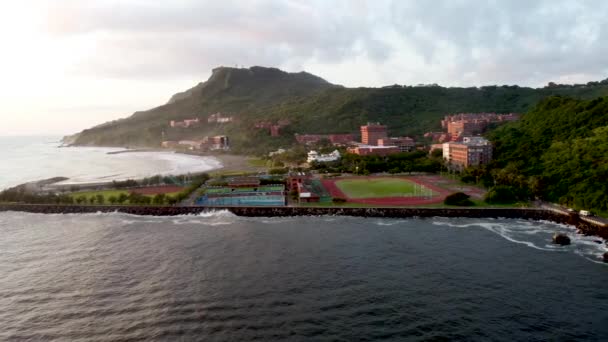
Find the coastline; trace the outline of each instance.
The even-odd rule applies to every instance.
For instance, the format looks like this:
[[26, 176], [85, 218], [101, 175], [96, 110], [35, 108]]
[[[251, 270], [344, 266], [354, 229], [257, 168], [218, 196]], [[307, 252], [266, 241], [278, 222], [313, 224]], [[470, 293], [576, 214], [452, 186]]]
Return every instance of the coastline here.
[[[109, 152], [106, 154], [122, 154], [140, 152], [150, 153], [159, 152], [165, 153], [170, 152], [191, 156], [211, 158], [219, 162], [220, 166], [212, 168], [208, 170], [199, 172], [178, 172], [173, 175], [183, 175], [188, 174], [197, 175], [205, 173], [232, 172], [258, 172], [265, 171], [265, 168], [258, 167], [250, 164], [249, 161], [250, 157], [237, 155], [223, 154], [193, 154], [167, 150], [152, 150], [130, 149], [116, 152]], [[46, 191], [70, 191], [73, 187], [77, 187], [82, 190], [94, 190], [101, 189], [113, 185], [114, 180], [110, 180], [80, 183], [71, 183], [69, 178], [65, 177], [55, 177], [59, 179], [55, 182], [48, 182], [48, 180], [37, 180], [21, 184], [35, 187], [39, 190]], [[133, 179], [140, 182], [143, 178], [138, 177]]]
[[[41, 191], [67, 190], [71, 187], [94, 188], [111, 184], [113, 180], [122, 181], [129, 179], [139, 180], [160, 174], [165, 175], [196, 174], [224, 169], [229, 164], [235, 166], [235, 162], [226, 163], [216, 156], [175, 153], [171, 150], [161, 150], [157, 148], [128, 148], [113, 146], [75, 146], [61, 148], [56, 138], [46, 137], [37, 137], [33, 139], [8, 139], [0, 151], [3, 157], [3, 167], [0, 167], [0, 191], [26, 185]], [[43, 182], [51, 178], [63, 178], [54, 182]]]
[[197, 215], [203, 213], [217, 211], [228, 211], [238, 216], [253, 217], [323, 216], [341, 216], [391, 218], [465, 217], [470, 218], [506, 218], [532, 220], [544, 220], [576, 227], [579, 233], [597, 236], [608, 240], [608, 225], [601, 225], [597, 223], [583, 218], [575, 214], [566, 214], [543, 208], [440, 208], [418, 207], [399, 208], [393, 207], [380, 208], [364, 207], [349, 207], [345, 208], [331, 207], [208, 207], [186, 206], [122, 206], [100, 205], [47, 205], [25, 204], [0, 204], [0, 212], [7, 211], [13, 211], [44, 214], [76, 214], [99, 213], [121, 213], [144, 216], [164, 216]]

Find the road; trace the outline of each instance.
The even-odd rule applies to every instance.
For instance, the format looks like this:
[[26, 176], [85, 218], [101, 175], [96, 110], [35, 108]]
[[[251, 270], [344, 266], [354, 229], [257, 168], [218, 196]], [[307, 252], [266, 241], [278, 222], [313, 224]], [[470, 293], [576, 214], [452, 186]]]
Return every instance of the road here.
[[[555, 204], [546, 202], [539, 202], [538, 207], [545, 209], [551, 210], [565, 215], [569, 215], [573, 212], [568, 211], [565, 207]], [[580, 219], [589, 222], [602, 225], [608, 226], [608, 219], [602, 217], [596, 216], [584, 216], [579, 214]]]

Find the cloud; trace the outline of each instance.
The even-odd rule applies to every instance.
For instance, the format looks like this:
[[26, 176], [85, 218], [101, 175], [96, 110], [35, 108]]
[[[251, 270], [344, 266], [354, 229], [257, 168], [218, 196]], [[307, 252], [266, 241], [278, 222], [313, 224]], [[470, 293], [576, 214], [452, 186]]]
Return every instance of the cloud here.
[[[539, 85], [551, 80], [595, 80], [605, 78], [608, 71], [604, 59], [608, 51], [608, 1], [573, 2], [568, 0], [508, 1], [486, 0], [475, 1], [455, 0], [416, 1], [412, 0], [352, 1], [235, 1], [194, 1], [180, 0], [168, 2], [143, 1], [81, 1], [59, 0], [47, 5], [45, 27], [50, 35], [59, 39], [89, 40], [94, 42], [70, 68], [71, 73], [117, 78], [152, 79], [191, 77], [195, 75], [207, 75], [210, 69], [219, 65], [261, 65], [304, 69], [316, 65], [330, 66], [350, 65], [354, 59], [376, 66], [384, 84], [398, 83], [404, 80], [420, 83], [430, 81], [448, 85], [472, 85], [500, 83]], [[338, 83], [353, 77], [336, 75], [337, 79], [329, 79]], [[356, 85], [366, 85], [366, 79], [361, 78]]]
[[452, 64], [445, 70], [455, 75], [469, 75], [474, 82], [499, 82], [535, 84], [551, 79], [583, 74], [592, 79], [605, 76], [608, 71], [602, 57], [607, 52], [608, 26], [605, 18], [608, 13], [608, 3], [600, 1], [575, 2], [554, 0], [524, 1], [457, 1], [437, 0], [432, 2], [405, 2], [397, 1], [393, 2], [392, 19], [393, 27], [424, 60], [427, 65]]
[[224, 1], [180, 1], [165, 3], [161, 6], [152, 2], [99, 2], [61, 1], [48, 8], [46, 26], [48, 32], [57, 37], [88, 36], [96, 42], [95, 50], [74, 67], [72, 71], [78, 73], [93, 72], [115, 77], [167, 77], [207, 72], [210, 68], [220, 65], [258, 65], [279, 66], [287, 64], [299, 64], [311, 59], [319, 60], [329, 63], [338, 63], [356, 54], [364, 53], [376, 62], [386, 59], [390, 49], [368, 29], [373, 24], [364, 16], [357, 15], [365, 5], [357, 6], [348, 1], [332, 3], [329, 7], [325, 2], [310, 3], [267, 1]]

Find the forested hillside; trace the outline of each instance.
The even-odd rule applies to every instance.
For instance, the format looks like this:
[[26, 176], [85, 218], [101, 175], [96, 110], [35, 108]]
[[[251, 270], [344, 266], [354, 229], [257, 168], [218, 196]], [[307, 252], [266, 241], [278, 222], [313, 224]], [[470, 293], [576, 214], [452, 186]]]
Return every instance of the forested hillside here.
[[500, 127], [489, 135], [495, 146], [494, 163], [488, 168], [470, 171], [465, 177], [471, 180], [479, 176], [489, 187], [494, 183], [519, 199], [537, 196], [550, 201], [562, 203], [582, 209], [592, 209], [608, 213], [608, 97], [602, 97], [592, 100], [579, 100], [574, 98], [554, 96], [544, 100], [528, 113], [524, 115], [521, 121]]
[[[84, 131], [73, 137], [71, 141], [78, 145], [137, 146], [159, 146], [169, 121], [197, 117], [205, 121], [210, 114], [218, 112], [235, 117], [236, 123], [221, 125], [204, 125], [198, 129], [173, 132], [172, 139], [193, 139], [212, 134], [226, 134], [230, 136], [234, 151], [238, 153], [263, 153], [279, 147], [287, 147], [295, 142], [293, 133], [346, 133], [357, 132], [360, 125], [368, 121], [379, 121], [389, 126], [390, 135], [418, 135], [430, 130], [440, 130], [439, 120], [444, 114], [462, 112], [526, 112], [542, 99], [551, 95], [564, 95], [585, 99], [608, 95], [608, 81], [596, 82], [575, 86], [553, 85], [538, 89], [513, 86], [492, 86], [464, 88], [446, 88], [438, 86], [403, 86], [397, 85], [380, 88], [347, 88], [331, 84], [316, 76], [306, 73], [288, 73], [272, 68], [254, 67], [247, 69], [225, 68], [215, 68], [210, 79], [184, 92], [174, 95], [168, 103], [150, 110], [136, 113], [128, 118], [104, 124]], [[268, 131], [253, 130], [254, 123], [262, 120], [275, 121], [286, 118], [291, 123], [282, 129], [281, 137], [270, 137]]]

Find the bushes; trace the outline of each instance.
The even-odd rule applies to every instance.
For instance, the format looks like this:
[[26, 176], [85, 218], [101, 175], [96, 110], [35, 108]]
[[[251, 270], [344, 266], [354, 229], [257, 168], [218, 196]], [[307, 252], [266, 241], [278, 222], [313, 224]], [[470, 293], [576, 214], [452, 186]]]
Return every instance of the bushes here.
[[444, 204], [448, 205], [463, 206], [472, 206], [475, 204], [470, 200], [470, 196], [462, 192], [458, 192], [447, 196], [444, 201]]
[[132, 179], [127, 179], [129, 180], [121, 181], [113, 181], [113, 188], [119, 189], [121, 188], [125, 188], [136, 187], [139, 185], [138, 182]]
[[335, 204], [342, 204], [347, 202], [346, 199], [338, 197], [334, 197], [333, 199], [332, 197], [332, 202]]
[[492, 204], [511, 204], [517, 202], [517, 197], [512, 187], [503, 185], [499, 185], [490, 189], [490, 191], [486, 194], [485, 198], [485, 202]]
[[269, 170], [269, 174], [274, 175], [279, 175], [286, 174], [289, 170], [286, 168], [274, 168]]

